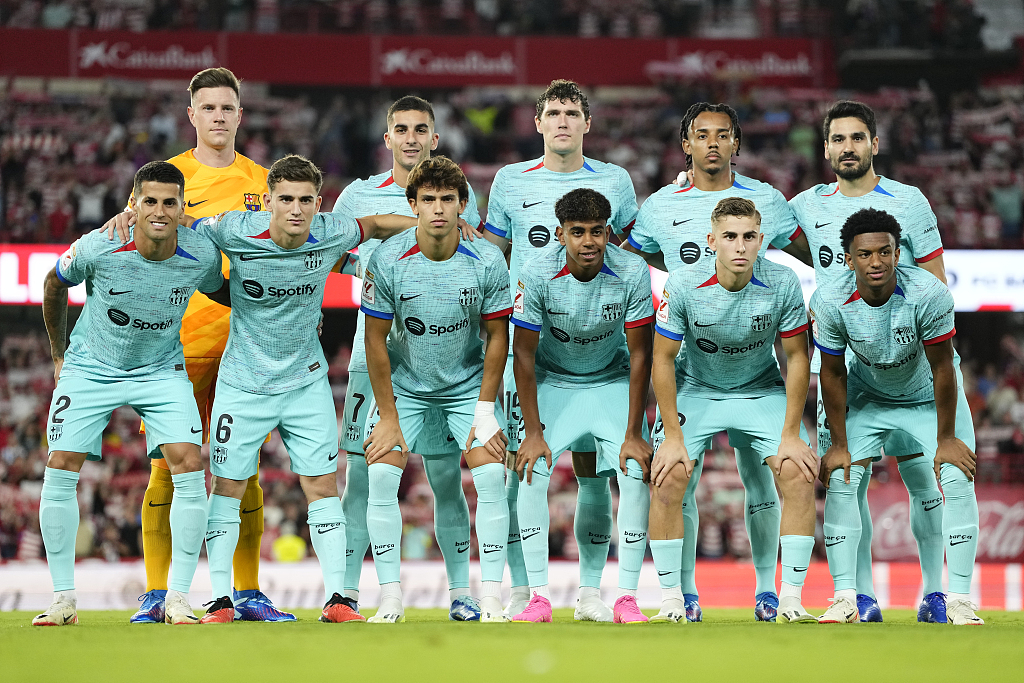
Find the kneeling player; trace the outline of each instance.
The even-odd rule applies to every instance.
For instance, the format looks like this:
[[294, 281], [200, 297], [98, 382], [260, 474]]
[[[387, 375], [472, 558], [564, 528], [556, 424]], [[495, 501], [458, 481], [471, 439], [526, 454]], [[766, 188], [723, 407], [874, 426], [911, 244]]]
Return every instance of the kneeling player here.
[[[467, 201], [468, 185], [458, 165], [443, 156], [422, 160], [409, 175], [405, 194], [418, 221], [417, 228], [376, 248], [364, 272], [361, 307], [366, 316], [365, 341], [367, 364], [376, 404], [367, 423], [366, 456], [369, 484], [367, 521], [383, 602], [370, 623], [396, 623], [404, 620], [400, 576], [402, 520], [397, 495], [410, 444], [420, 436], [428, 411], [440, 409], [457, 441], [464, 445], [478, 495], [476, 528], [480, 549], [482, 588], [480, 621], [508, 621], [501, 608], [500, 587], [505, 562], [509, 515], [504, 486], [505, 434], [500, 430], [501, 412], [494, 406], [508, 349], [508, 316], [511, 311], [507, 270], [501, 251], [485, 240], [462, 244], [456, 222]], [[480, 329], [485, 331], [486, 343], [481, 346]]]
[[[147, 453], [159, 448], [168, 463], [174, 488], [170, 508], [172, 552], [164, 621], [175, 624], [198, 623], [188, 603], [188, 593], [196, 567], [206, 522], [206, 489], [200, 450], [202, 427], [191, 384], [185, 372], [179, 326], [189, 298], [197, 289], [213, 297], [224, 286], [219, 253], [209, 241], [178, 224], [183, 211], [184, 176], [167, 162], [150, 162], [135, 175], [133, 206], [139, 216], [128, 244], [109, 241], [101, 230], [82, 237], [64, 254], [45, 280], [43, 311], [54, 361], [56, 383], [48, 423], [49, 455], [40, 502], [40, 525], [55, 593], [53, 605], [33, 620], [34, 625], [64, 625], [77, 623], [74, 583], [75, 541], [80, 520], [76, 488], [84, 461], [101, 459], [102, 432], [114, 409], [127, 404], [146, 420]], [[67, 288], [85, 282], [87, 286], [86, 303], [65, 355]]]
[[548, 588], [548, 491], [551, 469], [559, 456], [580, 438], [594, 438], [598, 449], [598, 474], [603, 477], [617, 475], [620, 494], [618, 513], [619, 595], [612, 612], [615, 623], [640, 623], [648, 621], [637, 606], [635, 596], [645, 552], [649, 495], [645, 481], [652, 449], [647, 442], [646, 399], [649, 385], [653, 312], [649, 269], [643, 259], [609, 244], [611, 205], [603, 195], [591, 189], [576, 189], [556, 201], [558, 249], [549, 250], [525, 264], [520, 272], [512, 319], [515, 326], [514, 371], [526, 431], [516, 459], [516, 472], [527, 479], [518, 491], [518, 511], [524, 557], [533, 596], [524, 611], [512, 617], [515, 622], [551, 622], [552, 610]]
[[[716, 251], [715, 274], [676, 271], [669, 277], [657, 315], [652, 377], [661, 415], [678, 415], [678, 421], [665, 420], [664, 441], [657, 446], [650, 475], [654, 485], [650, 514], [650, 543], [663, 594], [662, 609], [651, 621], [685, 623], [685, 605], [680, 586], [680, 566], [684, 527], [680, 505], [694, 466], [691, 458], [701, 458], [713, 435], [726, 429], [749, 437], [759, 460], [773, 469], [783, 497], [781, 532], [783, 579], [777, 619], [784, 622], [815, 622], [801, 605], [801, 590], [813, 547], [815, 520], [813, 472], [817, 465], [801, 420], [809, 382], [806, 314], [799, 281], [794, 271], [757, 256], [761, 244], [760, 215], [751, 201], [735, 197], [720, 201], [712, 213], [709, 246]], [[772, 348], [777, 333], [781, 335], [788, 368], [788, 382], [783, 382]], [[674, 362], [684, 337], [687, 349], [682, 386], [677, 389]]]
[[362, 621], [353, 601], [344, 596], [345, 548], [345, 521], [337, 489], [338, 429], [333, 397], [327, 377], [327, 363], [316, 333], [327, 275], [346, 252], [370, 237], [384, 239], [410, 225], [408, 217], [354, 218], [338, 214], [318, 214], [322, 176], [314, 164], [299, 156], [286, 156], [271, 166], [264, 201], [270, 212], [230, 212], [194, 223], [195, 230], [211, 239], [230, 259], [232, 312], [230, 332], [220, 370], [212, 415], [211, 466], [214, 477], [206, 539], [214, 601], [202, 623], [231, 623], [235, 614], [230, 592], [232, 560], [239, 533], [240, 504], [248, 480], [257, 470], [259, 449], [267, 433], [278, 428], [307, 501], [310, 536], [324, 576], [326, 602], [319, 620], [327, 622]]
[[[829, 566], [835, 583], [835, 600], [819, 621], [823, 623], [859, 622], [856, 585], [857, 551], [861, 534], [861, 520], [856, 495], [867, 468], [889, 437], [900, 436], [915, 445], [934, 466], [946, 500], [941, 523], [949, 574], [949, 599], [944, 616], [955, 625], [982, 625], [969, 596], [979, 532], [979, 514], [973, 483], [976, 466], [970, 412], [957, 381], [953, 362], [954, 300], [946, 286], [927, 271], [899, 266], [901, 227], [893, 215], [874, 209], [862, 209], [851, 215], [842, 226], [841, 238], [849, 271], [816, 291], [810, 302], [815, 344], [822, 353], [820, 379], [824, 408], [831, 434], [831, 445], [822, 460], [820, 476], [827, 489], [824, 529]], [[843, 357], [848, 346], [858, 360], [847, 365]]]

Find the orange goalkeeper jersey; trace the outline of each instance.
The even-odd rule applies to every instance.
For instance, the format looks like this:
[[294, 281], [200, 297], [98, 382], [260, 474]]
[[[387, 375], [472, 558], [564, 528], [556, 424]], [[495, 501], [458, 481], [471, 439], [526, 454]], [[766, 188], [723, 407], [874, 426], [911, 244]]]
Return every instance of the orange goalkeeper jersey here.
[[[263, 211], [263, 193], [267, 191], [268, 170], [238, 153], [230, 167], [216, 168], [204, 165], [195, 158], [193, 149], [167, 160], [183, 172], [185, 180], [185, 213], [196, 218], [210, 217], [229, 210]], [[198, 290], [190, 299], [182, 322], [181, 335], [185, 358], [219, 358], [223, 353], [229, 332], [230, 309], [212, 301]], [[228, 275], [228, 259], [223, 256], [223, 274]]]

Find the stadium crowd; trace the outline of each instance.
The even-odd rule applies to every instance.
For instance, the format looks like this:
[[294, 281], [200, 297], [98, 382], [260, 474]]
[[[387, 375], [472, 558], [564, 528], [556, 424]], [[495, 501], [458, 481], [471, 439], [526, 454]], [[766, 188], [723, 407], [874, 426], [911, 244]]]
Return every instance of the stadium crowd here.
[[[3, 335], [0, 343], [0, 559], [41, 559], [43, 549], [36, 510], [47, 453], [44, 429], [53, 382], [47, 339], [40, 323], [38, 331]], [[104, 459], [83, 469], [80, 493], [82, 516], [76, 555], [116, 561], [141, 556], [141, 530], [139, 512], [150, 473], [144, 438], [138, 432], [138, 417], [129, 407], [117, 410], [104, 436]], [[966, 356], [962, 366], [977, 433], [979, 463], [978, 482], [1024, 481], [1024, 328], [1003, 338], [999, 358], [991, 362]], [[720, 434], [707, 461], [698, 498], [701, 521], [698, 551], [703, 558], [748, 558], [751, 551], [743, 520], [744, 497], [732, 450]], [[265, 493], [265, 530], [262, 553], [267, 558], [298, 559], [309, 545], [305, 503], [278, 433], [263, 449], [261, 480]], [[402, 481], [400, 499], [404, 528], [402, 554], [407, 559], [441, 559], [434, 537], [432, 494], [418, 457], [413, 457]], [[575, 560], [577, 553], [573, 524], [577, 486], [568, 458], [560, 460], [551, 484], [551, 557]], [[346, 342], [331, 358], [329, 375], [339, 412], [345, 395], [349, 350]], [[875, 466], [875, 481], [882, 482], [895, 475], [895, 467], [884, 461]], [[476, 493], [468, 469], [463, 469], [463, 487], [472, 511]], [[813, 406], [808, 406], [804, 422], [813, 430]], [[819, 499], [819, 537], [824, 502]], [[344, 486], [344, 468], [339, 468], [339, 483]], [[474, 538], [471, 552], [475, 555], [478, 548]]]
[[[124, 205], [134, 172], [147, 161], [173, 156], [196, 144], [177, 84], [100, 81], [38, 85], [11, 80], [0, 91], [0, 242], [68, 242], [94, 228]], [[874, 161], [880, 174], [921, 187], [937, 214], [944, 244], [949, 248], [1021, 248], [1024, 195], [1024, 90], [1009, 86], [960, 93], [944, 104], [929, 89], [891, 89], [855, 95], [875, 108], [879, 121], [880, 154]], [[757, 88], [735, 93], [676, 88], [648, 89], [629, 94], [595, 91], [593, 129], [588, 136], [588, 153], [628, 169], [640, 200], [672, 180], [685, 163], [677, 138], [678, 121], [690, 102], [705, 99], [736, 103], [743, 130], [743, 143], [736, 170], [771, 183], [789, 197], [832, 176], [821, 154], [821, 133], [817, 123], [835, 92]], [[310, 94], [281, 93], [260, 84], [247, 84], [244, 125], [238, 136], [238, 151], [264, 165], [291, 151], [308, 156], [325, 170], [324, 204], [329, 207], [351, 178], [365, 177], [390, 166], [388, 152], [379, 142], [382, 131], [368, 122], [380, 121], [393, 93], [350, 91]], [[442, 142], [439, 151], [462, 163], [484, 209], [491, 179], [501, 166], [540, 154], [541, 141], [533, 126], [533, 102], [513, 91], [471, 88], [432, 95]]]

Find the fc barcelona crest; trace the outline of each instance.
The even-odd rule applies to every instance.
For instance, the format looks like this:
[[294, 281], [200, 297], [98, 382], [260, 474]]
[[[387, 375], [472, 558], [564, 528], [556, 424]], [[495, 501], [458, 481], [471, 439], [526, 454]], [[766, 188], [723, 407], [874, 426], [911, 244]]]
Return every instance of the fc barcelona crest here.
[[217, 464], [224, 464], [226, 461], [228, 453], [228, 449], [223, 446], [215, 446], [212, 450], [212, 460]]
[[176, 287], [172, 289], [169, 301], [171, 305], [177, 306], [181, 305], [187, 301], [189, 297], [189, 293], [188, 288], [182, 287]]
[[307, 253], [304, 258], [304, 264], [307, 269], [312, 270], [318, 269], [323, 264], [323, 257], [322, 250], [318, 250], [316, 251], [312, 251]]
[[768, 313], [768, 314], [755, 315], [751, 316], [751, 330], [755, 332], [760, 332], [768, 330], [772, 325], [772, 314]]
[[260, 195], [257, 193], [244, 193], [244, 203], [248, 211], [258, 211], [262, 210], [262, 205]]
[[910, 326], [902, 326], [893, 329], [893, 337], [895, 342], [902, 345], [911, 345], [916, 339], [913, 328]]
[[605, 321], [614, 321], [621, 317], [624, 307], [622, 303], [614, 303], [612, 304], [606, 304], [602, 306], [602, 319]]
[[460, 305], [465, 306], [474, 306], [478, 301], [479, 298], [478, 287], [471, 287], [469, 288], [462, 288], [459, 293], [460, 297]]

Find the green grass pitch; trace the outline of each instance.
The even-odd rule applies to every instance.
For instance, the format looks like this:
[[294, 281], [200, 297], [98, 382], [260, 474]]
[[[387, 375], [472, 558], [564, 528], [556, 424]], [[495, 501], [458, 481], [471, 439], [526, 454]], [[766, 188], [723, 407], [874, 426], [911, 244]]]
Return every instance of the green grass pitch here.
[[988, 624], [980, 628], [917, 624], [913, 611], [886, 610], [884, 624], [828, 626], [752, 623], [752, 610], [705, 609], [703, 624], [626, 626], [572, 622], [572, 609], [555, 611], [555, 623], [549, 625], [448, 623], [444, 610], [410, 610], [405, 625], [320, 624], [314, 611], [298, 610], [299, 623], [286, 624], [239, 623], [219, 626], [128, 626], [129, 612], [82, 612], [77, 627], [31, 628], [29, 612], [0, 612], [0, 679], [13, 683], [57, 680], [67, 683], [94, 681], [310, 681], [314, 680], [385, 681], [663, 680], [682, 681], [826, 681], [836, 679], [910, 683], [914, 681], [1024, 681], [1024, 613], [980, 612]]

